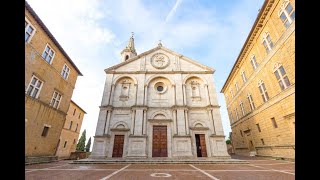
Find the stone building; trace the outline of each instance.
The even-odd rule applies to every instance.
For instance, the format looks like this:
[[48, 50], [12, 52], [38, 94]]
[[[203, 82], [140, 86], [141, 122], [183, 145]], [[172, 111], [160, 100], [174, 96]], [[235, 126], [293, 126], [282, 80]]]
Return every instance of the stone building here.
[[293, 159], [295, 155], [295, 0], [266, 0], [263, 5], [241, 51], [221, 91], [225, 96], [228, 111], [232, 130], [232, 141], [236, 154], [242, 154], [249, 155], [250, 152], [259, 156], [279, 157], [284, 158]]
[[82, 74], [51, 33], [28, 3], [25, 1], [25, 152], [26, 162], [48, 160], [54, 158], [61, 131], [65, 122], [66, 116], [75, 85], [78, 76], [82, 76]]
[[106, 79], [94, 141], [92, 154], [89, 158], [130, 157], [140, 158], [163, 157], [219, 157], [230, 158], [227, 151], [217, 98], [216, 89], [213, 79], [214, 69], [204, 65], [164, 47], [159, 43], [157, 47], [137, 55], [134, 45], [134, 38], [131, 37], [127, 46], [121, 53], [122, 62], [106, 69]]
[[68, 112], [67, 113], [66, 120], [63, 127], [59, 140], [58, 147], [56, 154], [56, 157], [57, 155], [59, 159], [68, 159], [70, 156], [71, 152], [75, 152], [76, 151], [76, 147], [78, 140], [82, 123], [83, 122], [84, 114], [86, 114], [86, 112], [78, 105], [72, 100], [71, 101]]

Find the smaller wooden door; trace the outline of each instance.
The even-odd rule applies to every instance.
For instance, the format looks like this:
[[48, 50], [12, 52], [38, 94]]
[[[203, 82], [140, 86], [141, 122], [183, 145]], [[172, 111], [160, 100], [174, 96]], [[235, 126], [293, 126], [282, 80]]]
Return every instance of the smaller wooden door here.
[[200, 139], [201, 153], [202, 156], [200, 157], [207, 157], [206, 146], [205, 135], [203, 134], [201, 134], [199, 135]]
[[207, 157], [206, 147], [205, 136], [204, 134], [197, 134], [195, 135], [196, 141], [197, 157]]
[[113, 152], [112, 157], [122, 157], [123, 155], [123, 151], [124, 139], [124, 135], [115, 135], [114, 141]]

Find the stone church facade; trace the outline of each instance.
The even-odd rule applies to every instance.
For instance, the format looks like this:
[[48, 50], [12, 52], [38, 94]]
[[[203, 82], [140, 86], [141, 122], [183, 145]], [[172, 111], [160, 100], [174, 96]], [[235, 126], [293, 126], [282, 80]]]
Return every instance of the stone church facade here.
[[116, 157], [131, 158], [141, 158], [164, 157], [172, 158], [177, 157], [219, 157], [230, 158], [227, 151], [217, 98], [216, 88], [213, 79], [213, 74], [215, 70], [164, 47], [159, 43], [157, 47], [138, 55], [137, 54], [134, 45], [134, 38], [131, 37], [127, 46], [121, 53], [122, 62], [105, 70], [106, 74], [106, 79], [94, 141], [93, 148], [90, 158], [112, 158]]

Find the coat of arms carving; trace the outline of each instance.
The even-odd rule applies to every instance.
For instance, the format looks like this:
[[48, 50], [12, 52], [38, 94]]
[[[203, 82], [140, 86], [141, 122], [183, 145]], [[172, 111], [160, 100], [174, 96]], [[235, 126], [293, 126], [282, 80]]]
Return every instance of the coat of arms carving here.
[[151, 62], [152, 66], [158, 69], [162, 69], [166, 68], [169, 64], [169, 60], [170, 61], [168, 57], [169, 56], [165, 56], [167, 55], [160, 53], [158, 53], [154, 55], [151, 58]]

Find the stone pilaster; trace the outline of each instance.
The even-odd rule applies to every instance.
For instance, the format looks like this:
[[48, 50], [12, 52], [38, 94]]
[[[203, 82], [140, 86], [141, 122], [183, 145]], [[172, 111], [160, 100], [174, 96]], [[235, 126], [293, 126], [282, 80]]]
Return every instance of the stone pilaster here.
[[102, 107], [100, 107], [99, 118], [98, 116], [98, 121], [96, 129], [96, 131], [95, 135], [98, 136], [102, 136], [104, 134], [104, 130], [106, 122], [107, 114], [107, 109]]
[[110, 118], [112, 113], [112, 109], [108, 109], [107, 112], [107, 117], [105, 125], [104, 134], [107, 134], [108, 136], [110, 127], [110, 122], [111, 118]]
[[147, 100], [148, 94], [147, 96], [148, 90], [148, 85], [145, 85], [144, 88], [144, 105], [147, 106]]
[[188, 109], [184, 109], [185, 115], [185, 128], [186, 132], [185, 132], [188, 136], [190, 134], [189, 131], [189, 122], [188, 113]]
[[113, 101], [114, 92], [115, 86], [115, 84], [112, 84], [111, 90], [109, 98], [109, 103], [107, 104], [112, 105]]

